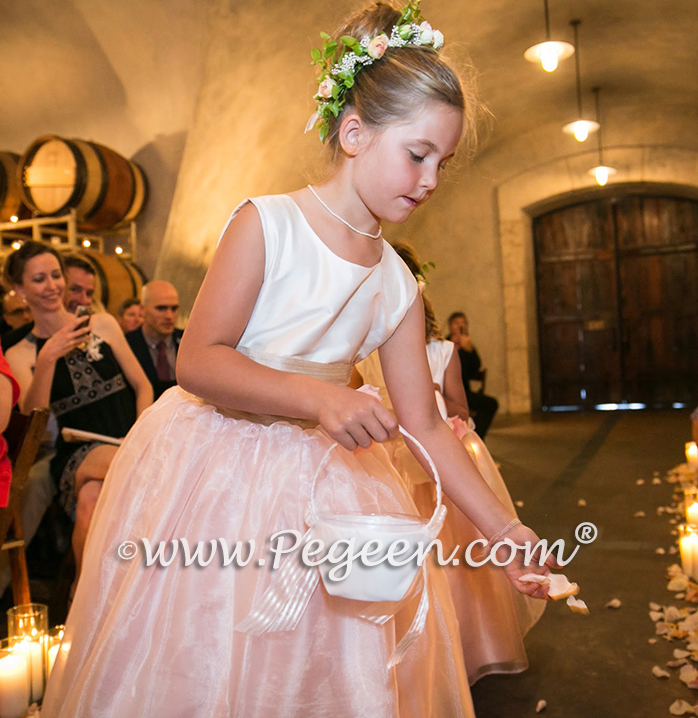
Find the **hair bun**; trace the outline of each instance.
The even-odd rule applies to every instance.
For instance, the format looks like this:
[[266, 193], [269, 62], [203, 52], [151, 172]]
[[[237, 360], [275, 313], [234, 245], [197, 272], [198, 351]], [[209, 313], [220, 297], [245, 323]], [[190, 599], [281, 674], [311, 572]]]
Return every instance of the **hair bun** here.
[[381, 33], [386, 33], [389, 37], [393, 27], [399, 22], [402, 13], [390, 4], [383, 2], [377, 2], [349, 18], [336, 34], [337, 38], [347, 35], [360, 39], [367, 36], [372, 37]]

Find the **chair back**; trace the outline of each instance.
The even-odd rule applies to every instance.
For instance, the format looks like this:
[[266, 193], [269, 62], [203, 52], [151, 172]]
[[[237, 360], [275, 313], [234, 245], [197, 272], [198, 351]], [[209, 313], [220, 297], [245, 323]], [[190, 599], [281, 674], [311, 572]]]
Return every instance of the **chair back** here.
[[4, 435], [8, 445], [8, 453], [12, 466], [12, 480], [10, 488], [10, 499], [6, 508], [0, 508], [0, 546], [5, 541], [12, 519], [12, 505], [17, 502], [27, 480], [41, 443], [49, 417], [49, 409], [36, 409], [29, 415], [24, 415], [16, 411], [12, 411], [9, 423]]

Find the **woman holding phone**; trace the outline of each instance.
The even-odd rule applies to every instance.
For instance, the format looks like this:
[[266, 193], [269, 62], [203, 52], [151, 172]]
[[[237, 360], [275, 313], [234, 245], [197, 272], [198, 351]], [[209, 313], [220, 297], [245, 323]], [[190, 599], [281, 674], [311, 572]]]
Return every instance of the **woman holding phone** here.
[[[36, 242], [27, 242], [7, 258], [4, 268], [5, 281], [30, 305], [35, 322], [33, 330], [21, 341], [7, 351], [6, 357], [20, 386], [19, 410], [27, 414], [36, 408], [48, 407], [55, 415], [59, 426], [93, 432], [117, 438], [125, 436], [139, 414], [152, 403], [152, 387], [130, 348], [115, 318], [105, 312], [89, 316], [89, 309], [80, 307], [76, 315], [69, 313], [63, 303], [65, 280], [61, 257], [52, 247]], [[61, 504], [75, 522], [72, 540], [78, 578], [87, 530], [105, 476], [118, 447], [97, 441], [67, 444], [59, 435], [50, 470], [58, 487]]]

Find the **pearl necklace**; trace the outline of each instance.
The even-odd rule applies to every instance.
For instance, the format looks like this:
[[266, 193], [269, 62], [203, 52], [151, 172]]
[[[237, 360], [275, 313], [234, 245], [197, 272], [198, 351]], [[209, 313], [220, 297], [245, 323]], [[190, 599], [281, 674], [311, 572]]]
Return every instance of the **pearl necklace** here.
[[313, 195], [330, 214], [354, 232], [360, 235], [373, 239], [380, 239], [382, 235], [382, 228], [380, 224], [379, 226], [377, 234], [373, 234], [359, 230], [334, 212], [319, 196], [310, 184], [307, 187]]

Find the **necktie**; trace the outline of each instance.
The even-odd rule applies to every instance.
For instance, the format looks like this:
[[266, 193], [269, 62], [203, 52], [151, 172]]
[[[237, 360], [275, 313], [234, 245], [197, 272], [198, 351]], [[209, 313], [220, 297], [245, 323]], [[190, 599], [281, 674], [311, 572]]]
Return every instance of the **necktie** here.
[[164, 341], [159, 341], [157, 345], [157, 364], [156, 369], [159, 381], [170, 381], [170, 365], [167, 357], [166, 344]]

